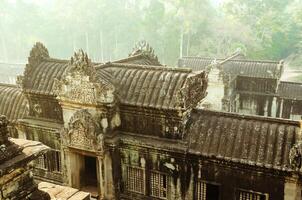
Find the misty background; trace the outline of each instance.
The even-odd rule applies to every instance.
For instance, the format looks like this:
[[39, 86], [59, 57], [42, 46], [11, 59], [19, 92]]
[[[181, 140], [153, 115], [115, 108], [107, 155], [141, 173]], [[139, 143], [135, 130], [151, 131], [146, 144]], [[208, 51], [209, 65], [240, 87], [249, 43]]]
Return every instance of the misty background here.
[[[222, 58], [232, 55], [239, 47], [247, 57], [253, 59], [277, 60], [285, 59], [288, 67], [298, 73], [302, 68], [302, 0], [65, 0], [0, 0], [0, 62], [19, 63], [26, 63], [31, 48], [37, 40], [41, 42], [49, 49], [51, 57], [64, 58], [70, 58], [74, 51], [80, 48], [87, 52], [93, 61], [104, 62], [126, 57], [131, 51], [137, 41], [146, 40], [153, 47], [161, 62], [165, 64], [175, 66], [180, 56], [200, 56], [218, 58]], [[302, 75], [295, 77], [294, 81], [302, 81]]]

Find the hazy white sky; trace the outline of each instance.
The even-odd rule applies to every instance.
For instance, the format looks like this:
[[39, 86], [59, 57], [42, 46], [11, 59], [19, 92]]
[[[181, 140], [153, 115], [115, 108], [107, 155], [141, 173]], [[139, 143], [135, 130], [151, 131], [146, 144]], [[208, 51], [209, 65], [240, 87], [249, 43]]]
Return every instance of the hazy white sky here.
[[[26, 2], [34, 2], [38, 4], [48, 3], [52, 1], [53, 0], [23, 0]], [[224, 1], [226, 0], [210, 0], [215, 4], [213, 5], [218, 5]], [[15, 0], [8, 0], [13, 3], [17, 1]], [[202, 0], [201, 1], [202, 3]]]

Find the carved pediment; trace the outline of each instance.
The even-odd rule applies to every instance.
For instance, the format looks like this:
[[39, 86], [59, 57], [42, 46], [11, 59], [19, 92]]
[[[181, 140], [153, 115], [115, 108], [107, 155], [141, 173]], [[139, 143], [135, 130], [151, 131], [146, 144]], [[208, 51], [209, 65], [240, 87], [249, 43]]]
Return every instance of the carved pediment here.
[[300, 142], [296, 144], [291, 148], [289, 155], [289, 158], [290, 164], [292, 168], [292, 169], [296, 170], [300, 170], [302, 166], [302, 142]]
[[55, 80], [55, 87], [54, 91], [58, 99], [62, 101], [69, 101], [77, 103], [88, 104], [108, 103], [112, 103], [114, 99], [114, 89], [113, 85], [101, 79], [97, 79], [97, 73], [86, 53], [81, 50], [77, 53], [75, 53], [71, 60], [67, 69], [63, 75], [62, 80]]
[[84, 110], [80, 110], [75, 113], [71, 118], [68, 124], [68, 127], [63, 130], [62, 135], [62, 141], [64, 145], [85, 150], [96, 151], [102, 151], [103, 149], [103, 135], [102, 130], [96, 119], [94, 119], [92, 115], [85, 109]]
[[155, 55], [154, 50], [145, 40], [138, 42], [133, 49], [132, 53], [129, 54], [129, 56], [135, 56], [140, 54], [148, 56], [149, 58], [153, 60], [159, 65], [160, 65], [160, 63], [157, 56]]
[[67, 73], [72, 74], [77, 74], [89, 76], [91, 79], [95, 78], [95, 70], [87, 54], [86, 54], [82, 49], [77, 52], [74, 53], [70, 60], [68, 70], [67, 68]]
[[43, 61], [43, 59], [48, 59], [49, 57], [49, 53], [46, 47], [40, 42], [36, 42], [36, 43], [33, 47], [30, 52], [30, 56], [28, 58], [28, 65], [27, 63], [24, 71], [23, 76], [18, 76], [17, 79], [17, 85], [20, 87], [24, 87], [25, 81], [32, 75], [32, 71], [37, 65]]
[[196, 74], [189, 75], [186, 80], [178, 95], [178, 100], [181, 108], [191, 108], [196, 107], [199, 102], [206, 96], [206, 92], [208, 81], [208, 80], [207, 76], [205, 72], [200, 72]]

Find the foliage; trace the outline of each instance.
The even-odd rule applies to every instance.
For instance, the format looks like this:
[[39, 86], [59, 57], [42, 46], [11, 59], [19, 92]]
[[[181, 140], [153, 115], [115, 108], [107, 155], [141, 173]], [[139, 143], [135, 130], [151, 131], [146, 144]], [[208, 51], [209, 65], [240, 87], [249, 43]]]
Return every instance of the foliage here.
[[225, 57], [231, 55], [239, 47], [248, 57], [266, 59], [282, 59], [293, 54], [300, 54], [302, 47], [302, 0], [226, 0], [222, 6], [214, 6], [213, 0], [91, 0], [87, 1], [75, 0], [62, 1], [58, 0], [46, 0], [42, 1], [34, 0], [0, 0], [0, 60], [15, 62], [25, 62], [31, 47], [37, 40], [44, 43], [53, 57], [67, 58], [71, 56], [73, 52], [80, 48], [84, 49], [93, 60], [101, 62], [123, 58], [129, 53], [136, 42], [143, 39], [148, 41], [154, 48], [161, 61], [166, 64], [175, 65], [179, 56], [195, 55], [217, 57]]

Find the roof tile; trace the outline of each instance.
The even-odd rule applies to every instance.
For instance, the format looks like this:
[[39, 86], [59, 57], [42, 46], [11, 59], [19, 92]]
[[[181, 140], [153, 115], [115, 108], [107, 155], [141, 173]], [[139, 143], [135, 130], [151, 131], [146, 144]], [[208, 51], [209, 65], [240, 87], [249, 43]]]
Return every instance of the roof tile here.
[[191, 153], [218, 159], [231, 160], [235, 162], [239, 162], [244, 164], [255, 165], [268, 168], [281, 169], [291, 171], [289, 160], [289, 154], [290, 150], [295, 143], [301, 139], [300, 123], [288, 120], [268, 118], [256, 116], [247, 116], [235, 114], [218, 112], [206, 110], [199, 110], [195, 109], [192, 113], [190, 121], [190, 125], [186, 139], [189, 143], [189, 150]]

